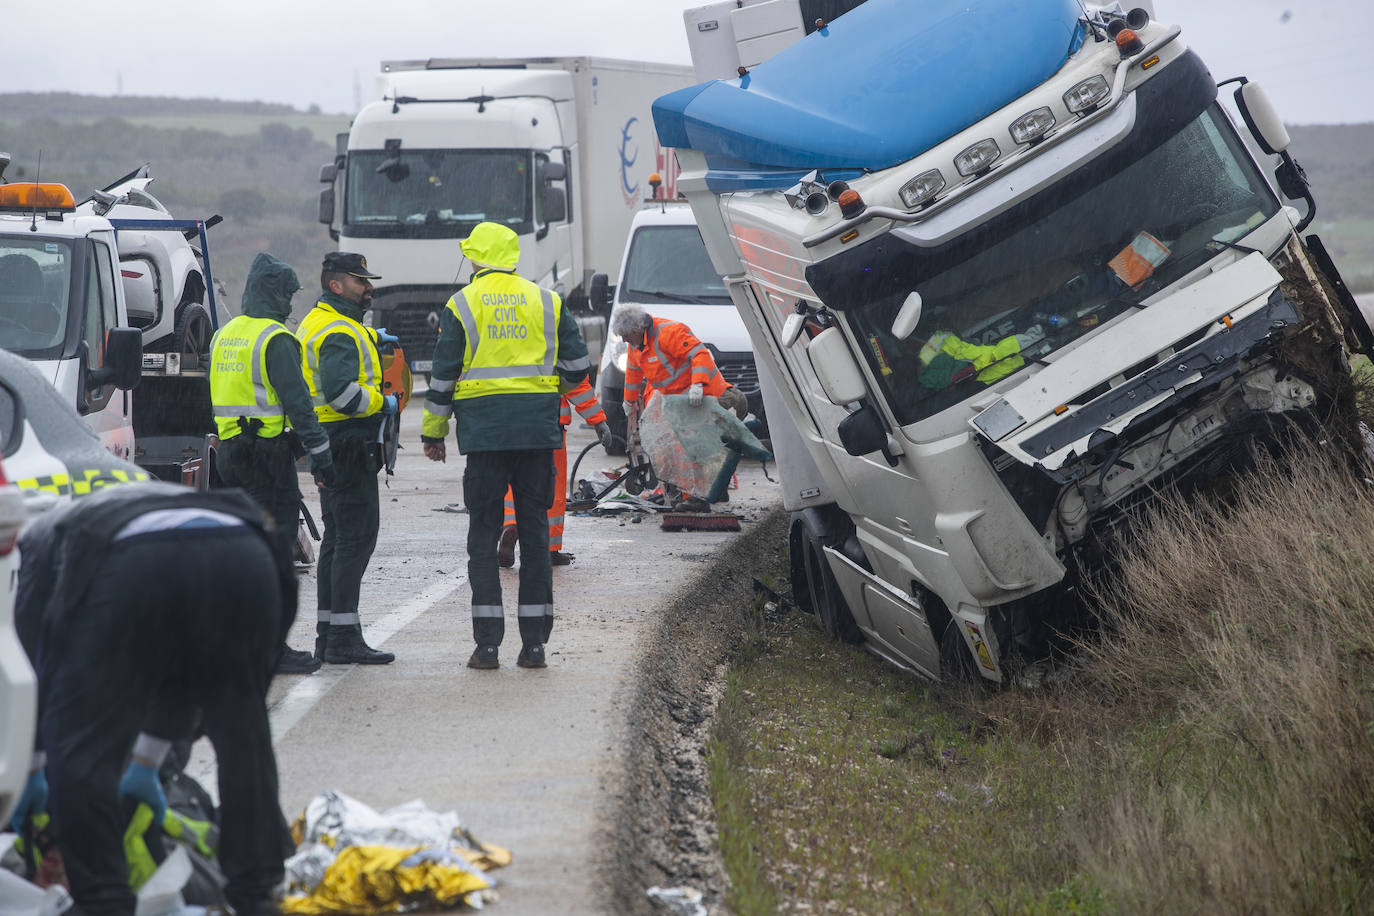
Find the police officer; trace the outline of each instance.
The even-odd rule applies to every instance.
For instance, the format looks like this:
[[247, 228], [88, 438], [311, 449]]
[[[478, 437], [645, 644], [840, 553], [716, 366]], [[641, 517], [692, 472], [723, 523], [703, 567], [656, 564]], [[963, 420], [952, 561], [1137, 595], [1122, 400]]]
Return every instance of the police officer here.
[[19, 636], [38, 674], [40, 701], [37, 763], [17, 808], [21, 820], [45, 809], [51, 814], [77, 911], [92, 916], [132, 916], [135, 907], [122, 840], [121, 797], [149, 804], [156, 812], [167, 808], [156, 770], [172, 741], [194, 738], [196, 719], [213, 744], [218, 762], [221, 826], [219, 862], [227, 881], [226, 898], [240, 916], [273, 913], [272, 897], [293, 847], [282, 814], [266, 702], [279, 647], [296, 614], [296, 580], [286, 543], [269, 526], [260, 507], [241, 491], [199, 493], [174, 484], [147, 482], [109, 486], [38, 518], [24, 531], [16, 606]]
[[382, 367], [377, 344], [397, 341], [383, 329], [371, 329], [360, 323], [372, 300], [372, 280], [381, 277], [368, 271], [364, 256], [338, 250], [324, 256], [319, 301], [302, 322], [298, 332], [303, 343], [305, 376], [318, 418], [329, 440], [334, 469], [334, 484], [320, 490], [324, 532], [318, 560], [316, 653], [326, 663], [386, 664], [394, 660], [394, 654], [373, 649], [363, 639], [358, 611], [361, 583], [377, 541], [379, 526], [379, 499], [377, 475], [382, 465], [379, 437], [382, 415], [398, 412], [397, 396], [381, 394]]
[[[301, 499], [291, 438], [286, 425], [287, 419], [308, 454], [312, 473], [325, 487], [333, 483], [334, 474], [329, 441], [317, 420], [302, 373], [300, 341], [281, 323], [290, 315], [290, 298], [301, 287], [292, 267], [262, 252], [254, 259], [245, 285], [242, 314], [221, 327], [211, 344], [210, 391], [221, 446], [219, 471], [225, 483], [245, 489], [269, 515], [286, 538], [295, 537]], [[312, 673], [323, 664], [315, 655], [283, 646], [278, 673]]]
[[467, 664], [476, 669], [499, 668], [498, 648], [505, 634], [496, 545], [503, 523], [503, 497], [508, 485], [512, 489], [521, 557], [517, 616], [522, 645], [516, 664], [529, 668], [546, 667], [544, 647], [553, 624], [552, 581], [546, 512], [553, 502], [555, 481], [553, 451], [561, 445], [560, 389], [569, 390], [585, 379], [590, 365], [586, 347], [575, 321], [559, 296], [516, 275], [520, 247], [516, 233], [503, 225], [483, 221], [461, 244], [462, 253], [474, 264], [473, 280], [449, 300], [442, 316], [425, 403], [422, 434], [425, 456], [443, 462], [450, 416], [456, 413], [458, 450], [467, 457], [463, 483], [464, 501], [469, 511], [467, 544], [475, 650]]

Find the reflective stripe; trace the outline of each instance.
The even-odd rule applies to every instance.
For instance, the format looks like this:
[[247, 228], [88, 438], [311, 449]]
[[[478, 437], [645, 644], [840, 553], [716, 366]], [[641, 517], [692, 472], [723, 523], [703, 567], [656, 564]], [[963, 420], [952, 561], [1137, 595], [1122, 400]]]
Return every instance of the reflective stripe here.
[[440, 405], [435, 404], [427, 400], [425, 403], [425, 412], [433, 416], [447, 419], [452, 416], [453, 408], [451, 403]]
[[61, 473], [17, 480], [12, 483], [21, 489], [46, 491], [58, 496], [72, 495], [77, 496], [87, 495], [105, 487], [121, 483], [146, 481], [150, 479], [150, 475], [143, 472], [131, 472], [118, 469], [112, 470], [89, 469], [71, 474]]
[[331, 613], [329, 621], [331, 626], [350, 626], [360, 624], [359, 614], [356, 612], [348, 612], [346, 613]]
[[308, 365], [312, 372], [318, 373], [319, 365], [319, 356], [313, 344], [315, 340], [339, 329], [346, 330], [358, 345], [360, 364], [369, 380], [379, 377], [372, 359], [370, 342], [360, 338], [353, 324], [347, 321], [337, 320], [325, 325], [312, 334], [304, 341]]
[[267, 406], [263, 405], [214, 405], [212, 409], [214, 416], [231, 418], [240, 417], [250, 418], [257, 417], [271, 417], [284, 416], [284, 408], [280, 405]]
[[317, 609], [317, 623], [329, 623], [331, 616], [331, 611], [324, 609]]
[[549, 517], [548, 522], [549, 526], [563, 526], [565, 517], [562, 515]]
[[[464, 328], [467, 350], [467, 363], [475, 358], [480, 338], [475, 317], [465, 295], [460, 294], [450, 298], [450, 303], [454, 306], [456, 314]], [[433, 379], [430, 384], [433, 388]]]
[[433, 393], [437, 393], [442, 394], [451, 392], [454, 388], [456, 384], [456, 380], [446, 379], [442, 379], [435, 377], [431, 377], [429, 391]]
[[473, 618], [501, 618], [503, 615], [503, 609], [501, 605], [472, 605], [471, 610]]
[[341, 412], [356, 398], [364, 394], [363, 390], [357, 382], [350, 382], [340, 394], [327, 402], [333, 407]]
[[570, 360], [559, 360], [556, 365], [558, 369], [570, 372], [589, 369], [591, 364], [589, 356]]
[[518, 617], [536, 617], [551, 616], [553, 612], [553, 608], [551, 604], [522, 604], [518, 606]]
[[558, 347], [557, 340], [557, 315], [555, 309], [553, 295], [550, 291], [540, 287], [540, 294], [544, 309], [544, 323], [546, 354], [543, 375], [549, 375], [553, 374]]
[[573, 392], [566, 396], [568, 400], [574, 405], [578, 407], [582, 407], [595, 400], [595, 393], [589, 388], [581, 394]]
[[512, 378], [543, 377], [550, 375], [551, 369], [541, 365], [523, 365], [513, 366], [481, 367], [464, 371], [463, 380], [482, 380]]
[[309, 449], [309, 454], [320, 454], [330, 452], [330, 442], [326, 439], [323, 443], [313, 448]]

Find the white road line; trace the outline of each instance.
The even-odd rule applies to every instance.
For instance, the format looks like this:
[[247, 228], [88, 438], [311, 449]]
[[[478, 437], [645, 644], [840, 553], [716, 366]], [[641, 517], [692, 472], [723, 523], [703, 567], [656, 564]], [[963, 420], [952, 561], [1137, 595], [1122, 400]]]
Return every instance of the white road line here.
[[[268, 709], [274, 746], [280, 743], [293, 727], [338, 683], [357, 666], [351, 665], [325, 665], [315, 673], [299, 678], [296, 684], [275, 704]], [[450, 595], [466, 582], [466, 574], [460, 574], [429, 586], [373, 624], [363, 626], [365, 639], [372, 646], [379, 647], [422, 614]], [[213, 749], [207, 738], [201, 738], [194, 746], [186, 771], [204, 787], [218, 806], [217, 766]]]

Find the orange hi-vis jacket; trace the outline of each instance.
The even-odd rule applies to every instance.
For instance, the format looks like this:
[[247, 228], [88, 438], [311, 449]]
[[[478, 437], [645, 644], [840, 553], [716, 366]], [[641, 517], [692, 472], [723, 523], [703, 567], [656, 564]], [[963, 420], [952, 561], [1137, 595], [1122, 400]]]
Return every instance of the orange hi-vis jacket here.
[[588, 425], [595, 427], [608, 420], [595, 394], [589, 378], [584, 378], [581, 383], [563, 396], [560, 401], [560, 424], [564, 426], [570, 425], [572, 408], [574, 407]]
[[642, 349], [629, 348], [625, 375], [624, 400], [633, 403], [640, 400], [642, 382], [647, 382], [652, 389], [667, 394], [685, 393], [692, 384], [702, 383], [706, 395], [719, 397], [729, 386], [717, 368], [710, 351], [684, 323], [654, 317]]

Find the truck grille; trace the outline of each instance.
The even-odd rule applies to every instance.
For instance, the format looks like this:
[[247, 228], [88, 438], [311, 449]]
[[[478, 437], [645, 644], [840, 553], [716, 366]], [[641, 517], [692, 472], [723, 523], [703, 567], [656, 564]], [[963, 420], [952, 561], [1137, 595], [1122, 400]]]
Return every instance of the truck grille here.
[[377, 320], [385, 323], [388, 332], [396, 336], [414, 372], [428, 372], [438, 337], [439, 320], [445, 307], [445, 303], [401, 302], [393, 309], [378, 313]]

